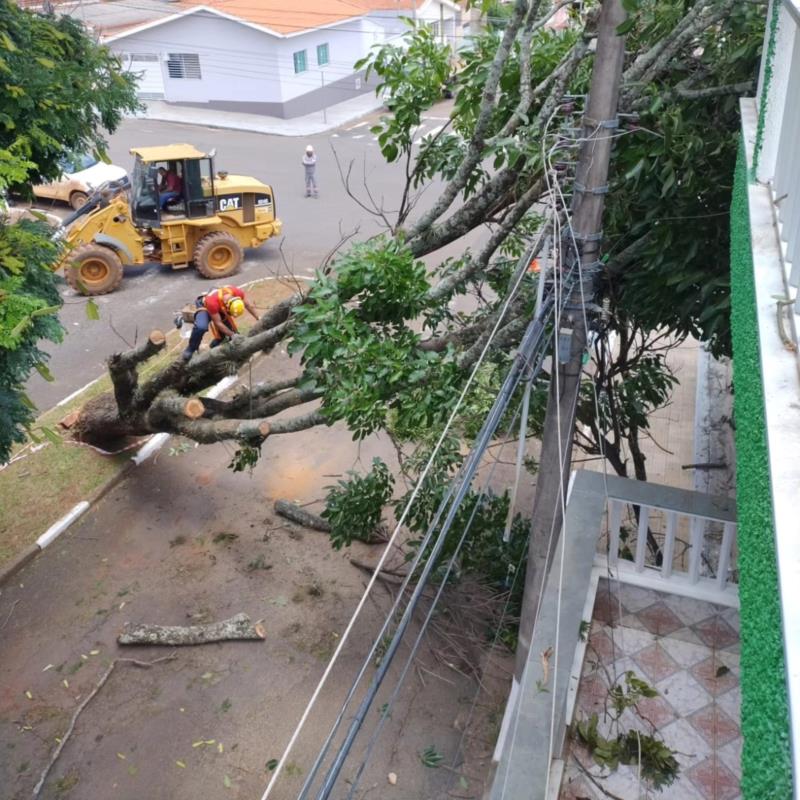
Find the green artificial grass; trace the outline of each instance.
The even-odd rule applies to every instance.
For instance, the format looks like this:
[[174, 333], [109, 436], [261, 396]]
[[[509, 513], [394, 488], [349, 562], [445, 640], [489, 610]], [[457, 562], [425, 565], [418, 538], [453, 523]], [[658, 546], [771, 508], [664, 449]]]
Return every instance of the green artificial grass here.
[[742, 792], [745, 800], [787, 800], [792, 797], [792, 773], [783, 634], [777, 570], [765, 420], [749, 216], [747, 168], [743, 142], [740, 141], [731, 208], [731, 319], [733, 344], [737, 465], [738, 553], [741, 635], [741, 724], [744, 741], [742, 760]]

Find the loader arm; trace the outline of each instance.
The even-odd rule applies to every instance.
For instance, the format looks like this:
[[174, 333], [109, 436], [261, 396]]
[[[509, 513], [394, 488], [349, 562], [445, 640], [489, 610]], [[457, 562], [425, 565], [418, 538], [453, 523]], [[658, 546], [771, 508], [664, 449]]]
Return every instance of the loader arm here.
[[116, 252], [123, 264], [144, 264], [144, 240], [131, 220], [129, 204], [123, 193], [110, 200], [93, 196], [87, 204], [66, 219], [64, 223], [66, 248], [59, 266], [69, 259], [75, 248], [85, 244], [96, 243], [108, 247]]

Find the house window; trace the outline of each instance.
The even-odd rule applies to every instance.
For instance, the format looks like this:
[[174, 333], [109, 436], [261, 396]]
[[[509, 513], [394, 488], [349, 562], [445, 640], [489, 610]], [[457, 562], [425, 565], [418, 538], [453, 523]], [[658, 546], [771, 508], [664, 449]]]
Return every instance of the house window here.
[[302, 50], [303, 51], [298, 51], [293, 54], [294, 66], [294, 72], [299, 73], [303, 72], [307, 70], [307, 66], [306, 51]]
[[328, 43], [317, 45], [317, 64], [320, 66], [327, 65], [329, 62], [329, 47]]
[[199, 54], [185, 53], [170, 53], [168, 57], [168, 74], [171, 79], [202, 79], [199, 58]]

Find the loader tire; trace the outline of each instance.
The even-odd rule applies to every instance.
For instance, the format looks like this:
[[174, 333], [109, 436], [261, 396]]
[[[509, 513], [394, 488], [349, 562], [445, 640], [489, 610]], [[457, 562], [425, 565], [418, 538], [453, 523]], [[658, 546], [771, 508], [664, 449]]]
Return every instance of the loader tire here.
[[207, 234], [195, 246], [193, 257], [194, 264], [202, 276], [211, 279], [225, 278], [232, 274], [238, 269], [243, 257], [243, 251], [237, 240], [229, 233], [219, 231]]
[[81, 294], [88, 296], [100, 295], [112, 292], [118, 287], [123, 277], [123, 266], [119, 257], [115, 251], [105, 246], [89, 243], [75, 249], [67, 261], [65, 268], [65, 277], [69, 285]]

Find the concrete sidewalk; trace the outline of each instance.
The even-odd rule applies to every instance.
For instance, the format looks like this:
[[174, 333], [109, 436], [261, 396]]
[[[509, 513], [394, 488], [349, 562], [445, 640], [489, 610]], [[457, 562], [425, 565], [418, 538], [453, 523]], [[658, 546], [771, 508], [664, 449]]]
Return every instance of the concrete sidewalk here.
[[208, 109], [198, 106], [177, 105], [158, 100], [147, 101], [145, 111], [136, 117], [139, 118], [284, 136], [309, 136], [337, 128], [347, 123], [360, 118], [382, 107], [382, 101], [371, 92], [304, 116], [288, 119], [238, 112], [233, 112]]

